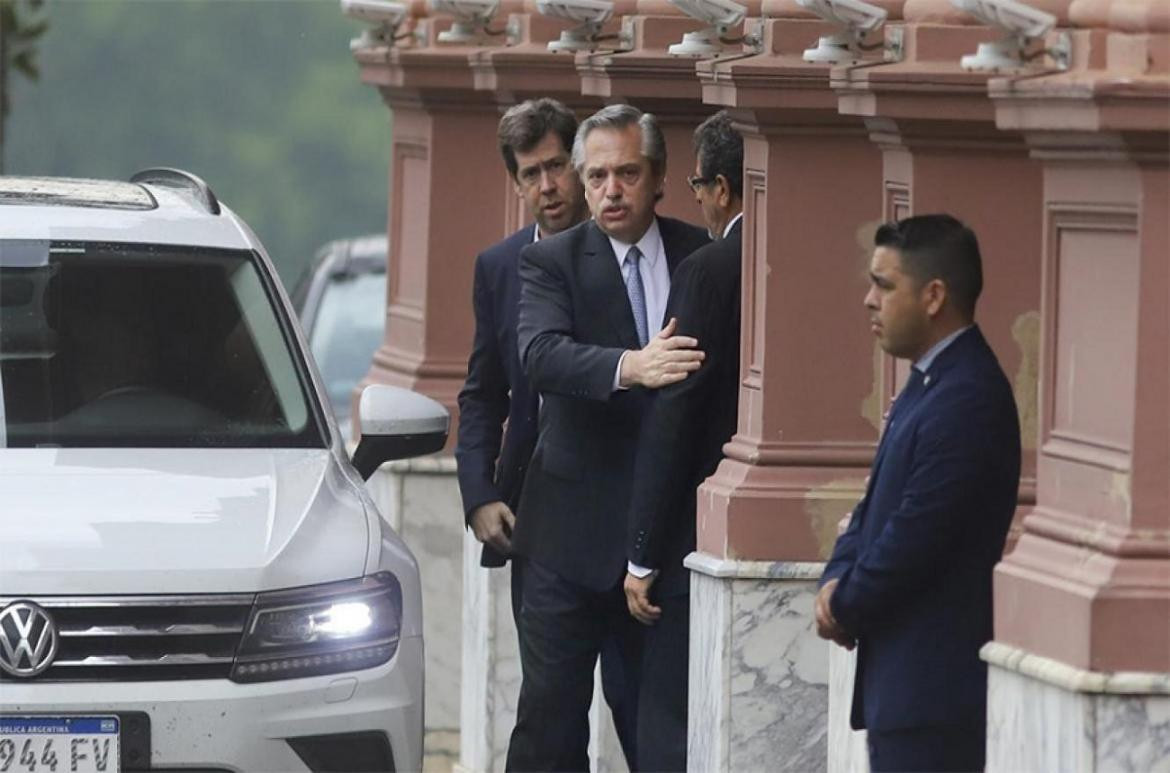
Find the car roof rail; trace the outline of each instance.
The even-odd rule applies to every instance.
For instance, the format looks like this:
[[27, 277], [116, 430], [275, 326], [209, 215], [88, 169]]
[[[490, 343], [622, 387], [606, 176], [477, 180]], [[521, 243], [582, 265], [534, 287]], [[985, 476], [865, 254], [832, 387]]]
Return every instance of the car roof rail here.
[[133, 183], [147, 183], [178, 190], [186, 193], [200, 206], [210, 214], [219, 215], [221, 211], [218, 199], [208, 185], [200, 178], [188, 172], [179, 169], [163, 167], [145, 169], [133, 175], [129, 181]]

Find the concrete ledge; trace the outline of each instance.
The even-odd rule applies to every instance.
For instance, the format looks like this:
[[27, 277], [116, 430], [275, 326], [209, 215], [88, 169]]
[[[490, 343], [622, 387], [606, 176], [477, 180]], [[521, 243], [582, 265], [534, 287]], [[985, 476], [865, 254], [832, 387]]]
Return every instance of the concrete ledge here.
[[383, 465], [381, 469], [397, 474], [422, 474], [451, 475], [456, 473], [457, 468], [455, 458], [451, 455], [433, 455], [424, 457], [391, 461]]
[[684, 559], [684, 566], [695, 572], [716, 578], [749, 579], [804, 580], [819, 580], [825, 566], [824, 562], [760, 561], [745, 561], [721, 558], [699, 552], [693, 552]]
[[981, 658], [991, 665], [1036, 679], [1071, 692], [1126, 695], [1170, 695], [1170, 673], [1138, 672], [1097, 672], [1085, 670], [1002, 643], [992, 641], [983, 646], [980, 651]]

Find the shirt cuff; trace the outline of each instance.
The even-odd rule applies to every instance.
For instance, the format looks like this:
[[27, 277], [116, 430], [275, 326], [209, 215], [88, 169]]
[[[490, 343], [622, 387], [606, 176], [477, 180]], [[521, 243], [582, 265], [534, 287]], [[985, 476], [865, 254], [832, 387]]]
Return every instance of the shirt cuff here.
[[620, 381], [621, 367], [625, 357], [630, 353], [630, 350], [624, 350], [619, 359], [615, 371], [613, 381], [612, 391], [625, 391], [629, 388], [620, 385]]
[[639, 579], [643, 579], [656, 572], [655, 570], [637, 565], [632, 562], [628, 562], [627, 567], [628, 573]]

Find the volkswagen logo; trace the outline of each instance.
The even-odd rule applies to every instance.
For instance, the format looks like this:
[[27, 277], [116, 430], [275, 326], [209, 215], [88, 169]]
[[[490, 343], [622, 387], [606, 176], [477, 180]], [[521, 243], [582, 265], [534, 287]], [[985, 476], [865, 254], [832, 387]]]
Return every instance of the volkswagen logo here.
[[48, 612], [38, 605], [28, 601], [17, 601], [0, 610], [0, 669], [9, 675], [26, 678], [36, 676], [48, 668], [56, 655], [58, 647], [58, 637], [55, 624]]

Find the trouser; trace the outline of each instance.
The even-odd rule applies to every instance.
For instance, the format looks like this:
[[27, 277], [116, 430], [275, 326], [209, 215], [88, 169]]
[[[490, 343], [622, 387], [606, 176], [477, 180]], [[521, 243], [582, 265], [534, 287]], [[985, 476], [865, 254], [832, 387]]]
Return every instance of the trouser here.
[[638, 705], [637, 735], [638, 769], [647, 773], [656, 773], [685, 771], [687, 766], [688, 644], [689, 636], [689, 595], [674, 595], [653, 600], [663, 613], [655, 624], [646, 628]]
[[522, 678], [516, 725], [511, 736], [506, 767], [508, 771], [588, 771], [588, 710], [593, 697], [594, 667], [601, 656], [603, 692], [612, 712], [622, 749], [632, 770], [637, 770], [636, 730], [639, 677], [643, 634], [628, 613], [620, 581], [607, 591], [590, 590], [561, 577], [553, 570], [528, 560], [522, 565], [520, 625], [519, 632]]
[[968, 725], [924, 727], [867, 733], [871, 773], [908, 773], [912, 772], [951, 773], [966, 773], [983, 770], [985, 763], [985, 723], [978, 722]]

